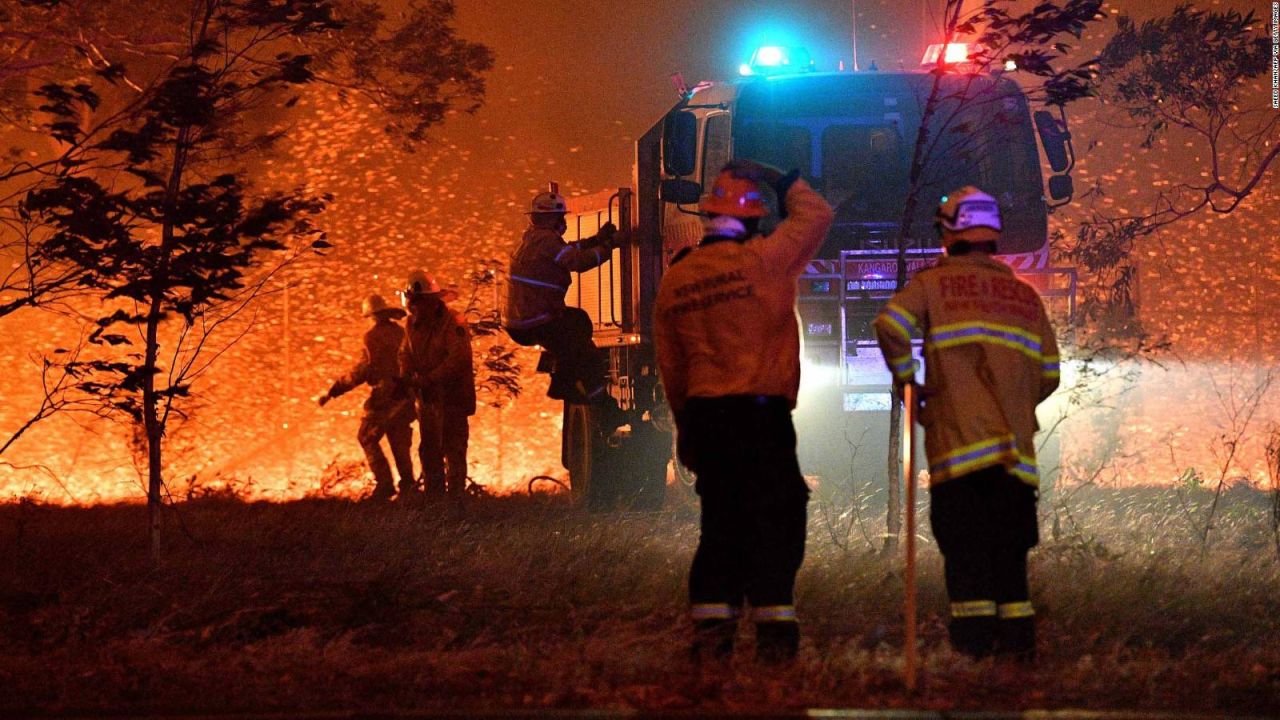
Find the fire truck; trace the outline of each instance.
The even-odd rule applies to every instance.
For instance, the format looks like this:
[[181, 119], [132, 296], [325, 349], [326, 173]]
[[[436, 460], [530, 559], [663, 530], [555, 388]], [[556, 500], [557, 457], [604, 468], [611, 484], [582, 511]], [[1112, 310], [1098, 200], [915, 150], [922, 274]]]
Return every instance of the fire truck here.
[[[567, 302], [586, 310], [595, 324], [597, 345], [608, 348], [611, 390], [632, 421], [614, 434], [601, 433], [589, 406], [565, 405], [562, 451], [572, 487], [596, 507], [660, 507], [672, 462], [672, 428], [656, 369], [652, 339], [652, 308], [662, 274], [676, 252], [699, 241], [703, 230], [696, 201], [730, 158], [749, 158], [799, 173], [835, 207], [836, 218], [825, 242], [799, 281], [798, 306], [802, 336], [802, 387], [796, 414], [802, 470], [819, 478], [881, 478], [886, 474], [891, 379], [871, 333], [871, 321], [894, 291], [902, 236], [908, 276], [935, 262], [942, 254], [932, 223], [938, 198], [955, 187], [974, 184], [1000, 199], [1004, 227], [999, 256], [1062, 313], [1074, 313], [1075, 271], [1049, 266], [1047, 218], [1053, 208], [1071, 199], [1074, 156], [1062, 111], [1032, 110], [1020, 86], [1004, 72], [930, 72], [940, 51], [963, 58], [969, 49], [933, 46], [919, 72], [813, 72], [804, 51], [780, 47], [760, 48], [732, 82], [705, 82], [688, 89], [676, 78], [681, 100], [637, 141], [633, 185], [579, 202], [570, 217], [568, 238], [587, 237], [609, 220], [628, 233], [628, 241], [614, 251], [613, 261], [576, 277]], [[925, 162], [916, 208], [901, 233], [910, 169], [929, 93], [938, 99], [923, 147]], [[776, 223], [776, 197], [764, 232]], [[1046, 188], [1040, 151], [1051, 171]]]

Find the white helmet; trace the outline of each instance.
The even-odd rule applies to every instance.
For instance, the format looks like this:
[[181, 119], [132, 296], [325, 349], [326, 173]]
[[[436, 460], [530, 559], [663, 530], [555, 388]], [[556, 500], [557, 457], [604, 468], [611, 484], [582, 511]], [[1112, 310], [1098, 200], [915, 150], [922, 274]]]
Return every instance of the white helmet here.
[[370, 295], [363, 300], [361, 309], [363, 317], [371, 317], [383, 313], [391, 313], [397, 316], [403, 315], [403, 310], [389, 305], [381, 295], [375, 293]]
[[406, 286], [402, 292], [403, 296], [426, 295], [436, 295], [442, 292], [440, 286], [436, 283], [435, 279], [424, 270], [418, 269], [409, 274]]
[[942, 197], [935, 216], [938, 226], [949, 233], [944, 233], [944, 241], [948, 234], [952, 234], [952, 242], [962, 240], [976, 242], [998, 240], [1002, 226], [998, 202], [994, 197], [973, 186], [965, 186]]
[[550, 181], [548, 191], [540, 193], [533, 198], [530, 210], [524, 214], [555, 213], [567, 213], [567, 205], [565, 199], [558, 191], [558, 184]]

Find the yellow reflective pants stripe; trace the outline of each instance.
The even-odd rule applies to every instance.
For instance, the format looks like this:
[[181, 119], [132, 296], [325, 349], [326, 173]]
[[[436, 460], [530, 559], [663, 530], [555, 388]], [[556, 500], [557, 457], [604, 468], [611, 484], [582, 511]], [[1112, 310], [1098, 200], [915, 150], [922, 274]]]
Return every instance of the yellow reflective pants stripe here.
[[1023, 601], [1022, 602], [1004, 603], [999, 605], [997, 609], [998, 617], [1002, 619], [1014, 619], [1031, 617], [1035, 615], [1034, 607], [1030, 601]]
[[952, 602], [950, 606], [951, 614], [952, 618], [993, 617], [997, 615], [997, 606], [994, 601], [984, 600], [978, 600], [974, 601]]

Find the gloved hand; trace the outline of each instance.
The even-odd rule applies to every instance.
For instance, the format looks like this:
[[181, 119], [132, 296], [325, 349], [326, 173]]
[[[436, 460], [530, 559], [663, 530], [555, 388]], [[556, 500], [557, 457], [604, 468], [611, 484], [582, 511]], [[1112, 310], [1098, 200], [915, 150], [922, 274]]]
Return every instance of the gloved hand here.
[[736, 177], [759, 183], [767, 183], [773, 190], [777, 198], [779, 219], [786, 219], [788, 215], [785, 199], [790, 188], [801, 174], [796, 170], [786, 173], [773, 166], [747, 159], [737, 159], [727, 163], [724, 168]]
[[607, 222], [600, 227], [596, 237], [599, 244], [607, 248], [611, 248], [617, 236], [617, 227], [611, 222]]
[[924, 408], [928, 396], [932, 394], [932, 391], [928, 390], [923, 386], [913, 381], [907, 382], [895, 381], [893, 386], [894, 396], [900, 399], [905, 398], [905, 389], [909, 385], [913, 388], [914, 392], [915, 407], [914, 410], [918, 421]]
[[320, 396], [316, 399], [317, 402], [320, 407], [324, 407], [331, 399], [333, 399], [330, 393], [326, 392]]

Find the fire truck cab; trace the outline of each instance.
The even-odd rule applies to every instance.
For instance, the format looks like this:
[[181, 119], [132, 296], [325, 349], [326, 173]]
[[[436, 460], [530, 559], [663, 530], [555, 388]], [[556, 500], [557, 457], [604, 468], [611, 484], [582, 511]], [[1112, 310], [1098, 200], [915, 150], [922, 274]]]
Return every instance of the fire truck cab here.
[[[1032, 115], [1024, 92], [1004, 74], [908, 72], [766, 72], [744, 65], [742, 78], [682, 89], [681, 101], [638, 140], [633, 191], [621, 188], [608, 205], [573, 216], [583, 237], [609, 217], [631, 232], [629, 244], [615, 252], [614, 262], [578, 277], [569, 300], [588, 311], [596, 323], [598, 344], [609, 347], [614, 394], [635, 419], [623, 435], [604, 442], [591, 439], [589, 411], [571, 406], [565, 409], [564, 461], [573, 482], [594, 497], [608, 488], [606, 506], [627, 495], [660, 504], [671, 454], [671, 430], [655, 368], [651, 338], [653, 300], [664, 269], [678, 250], [698, 243], [703, 231], [696, 200], [729, 159], [748, 158], [800, 173], [836, 209], [835, 225], [798, 285], [803, 361], [801, 397], [796, 415], [802, 466], [807, 475], [885, 475], [890, 381], [869, 324], [895, 289], [899, 236], [905, 236], [908, 276], [934, 262], [942, 254], [932, 223], [938, 198], [956, 187], [973, 184], [999, 198], [1004, 218], [1001, 258], [1064, 312], [1074, 312], [1075, 271], [1049, 266], [1047, 214], [1071, 198], [1070, 145], [1064, 122], [1043, 109]], [[927, 101], [936, 81], [938, 103], [923, 139], [924, 167], [917, 205], [900, 234], [911, 166]], [[1053, 172], [1046, 197], [1037, 134]], [[762, 224], [766, 235], [776, 223], [777, 198], [771, 198], [771, 216]], [[765, 55], [775, 61], [787, 59], [783, 49]]]

